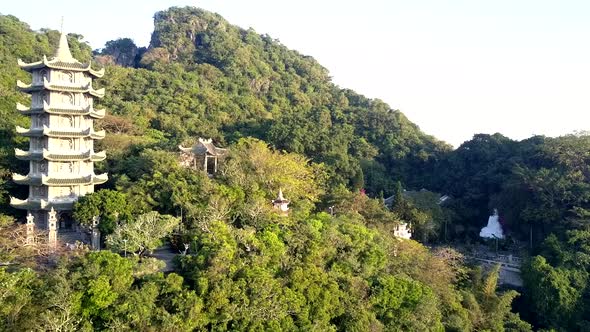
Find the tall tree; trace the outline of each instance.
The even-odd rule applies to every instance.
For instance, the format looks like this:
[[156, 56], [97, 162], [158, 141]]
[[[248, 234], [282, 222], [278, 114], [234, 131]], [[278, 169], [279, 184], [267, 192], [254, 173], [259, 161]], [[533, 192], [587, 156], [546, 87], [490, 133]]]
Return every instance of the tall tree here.
[[120, 252], [127, 251], [140, 256], [147, 251], [152, 251], [162, 244], [163, 238], [171, 233], [174, 229], [180, 223], [180, 219], [167, 215], [160, 215], [156, 210], [148, 213], [140, 215], [126, 223], [118, 226], [114, 229], [113, 233], [107, 236], [105, 241], [109, 249]]
[[130, 220], [133, 208], [127, 201], [126, 195], [118, 191], [104, 189], [82, 197], [74, 204], [73, 213], [73, 217], [82, 224], [87, 225], [91, 225], [94, 217], [100, 217], [99, 230], [105, 235], [112, 233], [118, 222], [126, 222]]

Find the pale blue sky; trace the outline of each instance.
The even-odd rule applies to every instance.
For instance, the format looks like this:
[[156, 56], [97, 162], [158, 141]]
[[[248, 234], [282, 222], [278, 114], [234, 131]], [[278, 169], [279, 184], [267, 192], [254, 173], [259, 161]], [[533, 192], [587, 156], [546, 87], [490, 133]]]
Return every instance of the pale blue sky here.
[[512, 138], [521, 139], [538, 133], [553, 136], [590, 128], [590, 1], [559, 0], [419, 0], [309, 1], [234, 0], [86, 1], [51, 0], [2, 3], [0, 13], [15, 15], [36, 29], [44, 27], [59, 29], [61, 15], [65, 17], [65, 31], [83, 34], [93, 48], [101, 48], [107, 40], [130, 36], [139, 46], [147, 46], [153, 26], [153, 12], [173, 6], [193, 5], [221, 14], [232, 23], [270, 35], [289, 47], [314, 57], [329, 70], [336, 84], [384, 101], [403, 112], [426, 132], [455, 145], [471, 138], [474, 133], [489, 133], [500, 132]]

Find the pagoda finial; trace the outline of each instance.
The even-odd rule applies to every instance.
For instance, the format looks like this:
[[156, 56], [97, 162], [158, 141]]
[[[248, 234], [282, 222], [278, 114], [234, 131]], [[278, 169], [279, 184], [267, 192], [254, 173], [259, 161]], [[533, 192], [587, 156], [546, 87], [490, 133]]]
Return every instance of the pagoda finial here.
[[282, 190], [282, 188], [279, 188], [278, 198], [272, 201], [274, 209], [279, 210], [280, 215], [283, 216], [287, 216], [289, 210], [288, 205], [290, 202], [284, 198]]
[[284, 201], [284, 197], [283, 195], [282, 188], [279, 188], [279, 191], [277, 200], [279, 200]]
[[71, 54], [66, 35], [63, 31], [63, 21], [62, 23], [62, 32], [61, 32], [59, 44], [55, 54], [54, 58], [60, 60], [60, 61], [69, 62], [75, 61]]

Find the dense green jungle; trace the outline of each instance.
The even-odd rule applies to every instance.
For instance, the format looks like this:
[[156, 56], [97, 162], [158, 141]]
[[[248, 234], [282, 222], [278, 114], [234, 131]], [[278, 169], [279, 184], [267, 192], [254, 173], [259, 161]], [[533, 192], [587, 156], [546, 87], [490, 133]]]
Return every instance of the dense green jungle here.
[[[50, 252], [44, 245], [24, 246], [20, 243], [25, 212], [9, 207], [9, 197], [27, 198], [29, 188], [13, 183], [11, 173], [27, 174], [28, 164], [15, 158], [14, 148], [28, 150], [28, 139], [17, 135], [14, 126], [30, 127], [29, 118], [19, 115], [15, 103], [30, 104], [30, 96], [17, 91], [15, 79], [31, 82], [30, 74], [17, 67], [17, 58], [29, 63], [54, 54], [61, 33], [47, 29], [35, 31], [14, 16], [0, 14], [0, 331], [562, 331], [590, 331], [590, 136], [583, 132], [555, 138], [536, 136], [518, 142], [499, 134], [479, 134], [455, 148], [423, 132], [397, 109], [332, 83], [328, 70], [311, 57], [290, 49], [272, 37], [232, 25], [217, 14], [191, 7], [171, 8], [154, 14], [154, 29], [149, 47], [139, 47], [129, 38], [114, 39], [95, 51], [78, 34], [67, 35], [74, 58], [107, 71], [93, 86], [106, 89], [106, 97], [95, 102], [108, 113], [94, 124], [108, 135], [97, 143], [96, 151], [107, 150], [107, 160], [96, 164], [97, 173], [108, 172], [109, 181], [75, 203], [74, 219], [88, 226], [97, 215], [105, 251], [79, 249]], [[470, 263], [458, 249], [483, 244], [478, 235], [493, 209], [499, 209], [507, 238], [498, 245], [523, 255], [522, 289], [500, 288], [498, 267], [487, 270]], [[179, 145], [190, 146], [201, 136], [229, 150], [215, 176], [179, 165]], [[164, 264], [150, 254], [163, 243], [176, 249], [173, 271], [160, 272]], [[278, 215], [270, 203], [280, 188], [291, 203], [288, 217]], [[413, 231], [413, 241], [396, 238], [393, 232], [403, 222]], [[389, 208], [383, 202], [392, 196]]]

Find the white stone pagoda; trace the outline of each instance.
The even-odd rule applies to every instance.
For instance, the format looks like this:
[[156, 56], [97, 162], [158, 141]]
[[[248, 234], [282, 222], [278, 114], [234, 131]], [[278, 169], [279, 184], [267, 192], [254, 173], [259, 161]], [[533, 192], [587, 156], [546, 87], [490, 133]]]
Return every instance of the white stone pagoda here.
[[[106, 174], [95, 175], [94, 170], [94, 162], [104, 160], [106, 156], [104, 151], [96, 153], [94, 149], [94, 140], [104, 138], [106, 132], [93, 130], [94, 119], [104, 118], [105, 109], [95, 110], [93, 106], [93, 97], [104, 97], [104, 89], [94, 90], [91, 79], [103, 77], [104, 69], [97, 71], [91, 69], [90, 62], [85, 65], [72, 57], [65, 34], [62, 33], [55, 56], [49, 60], [44, 55], [42, 60], [34, 63], [25, 63], [19, 59], [18, 64], [20, 68], [32, 74], [32, 84], [26, 84], [17, 80], [17, 88], [31, 95], [31, 107], [17, 104], [17, 111], [32, 118], [30, 128], [16, 127], [17, 133], [30, 138], [29, 151], [15, 149], [17, 159], [29, 161], [30, 166], [28, 175], [13, 174], [13, 179], [16, 183], [30, 186], [28, 198], [24, 200], [11, 198], [10, 204], [16, 208], [27, 210], [35, 219], [35, 226], [49, 230], [49, 217], [54, 220], [56, 210], [61, 218], [70, 212], [74, 203], [78, 198], [94, 191], [94, 185], [106, 182], [108, 178]], [[69, 227], [62, 220], [58, 220], [57, 227]]]
[[274, 209], [278, 211], [279, 215], [283, 216], [287, 216], [289, 212], [289, 208], [288, 205], [291, 201], [286, 200], [283, 195], [282, 188], [279, 188], [279, 190], [278, 195], [276, 199], [272, 200], [273, 206]]

